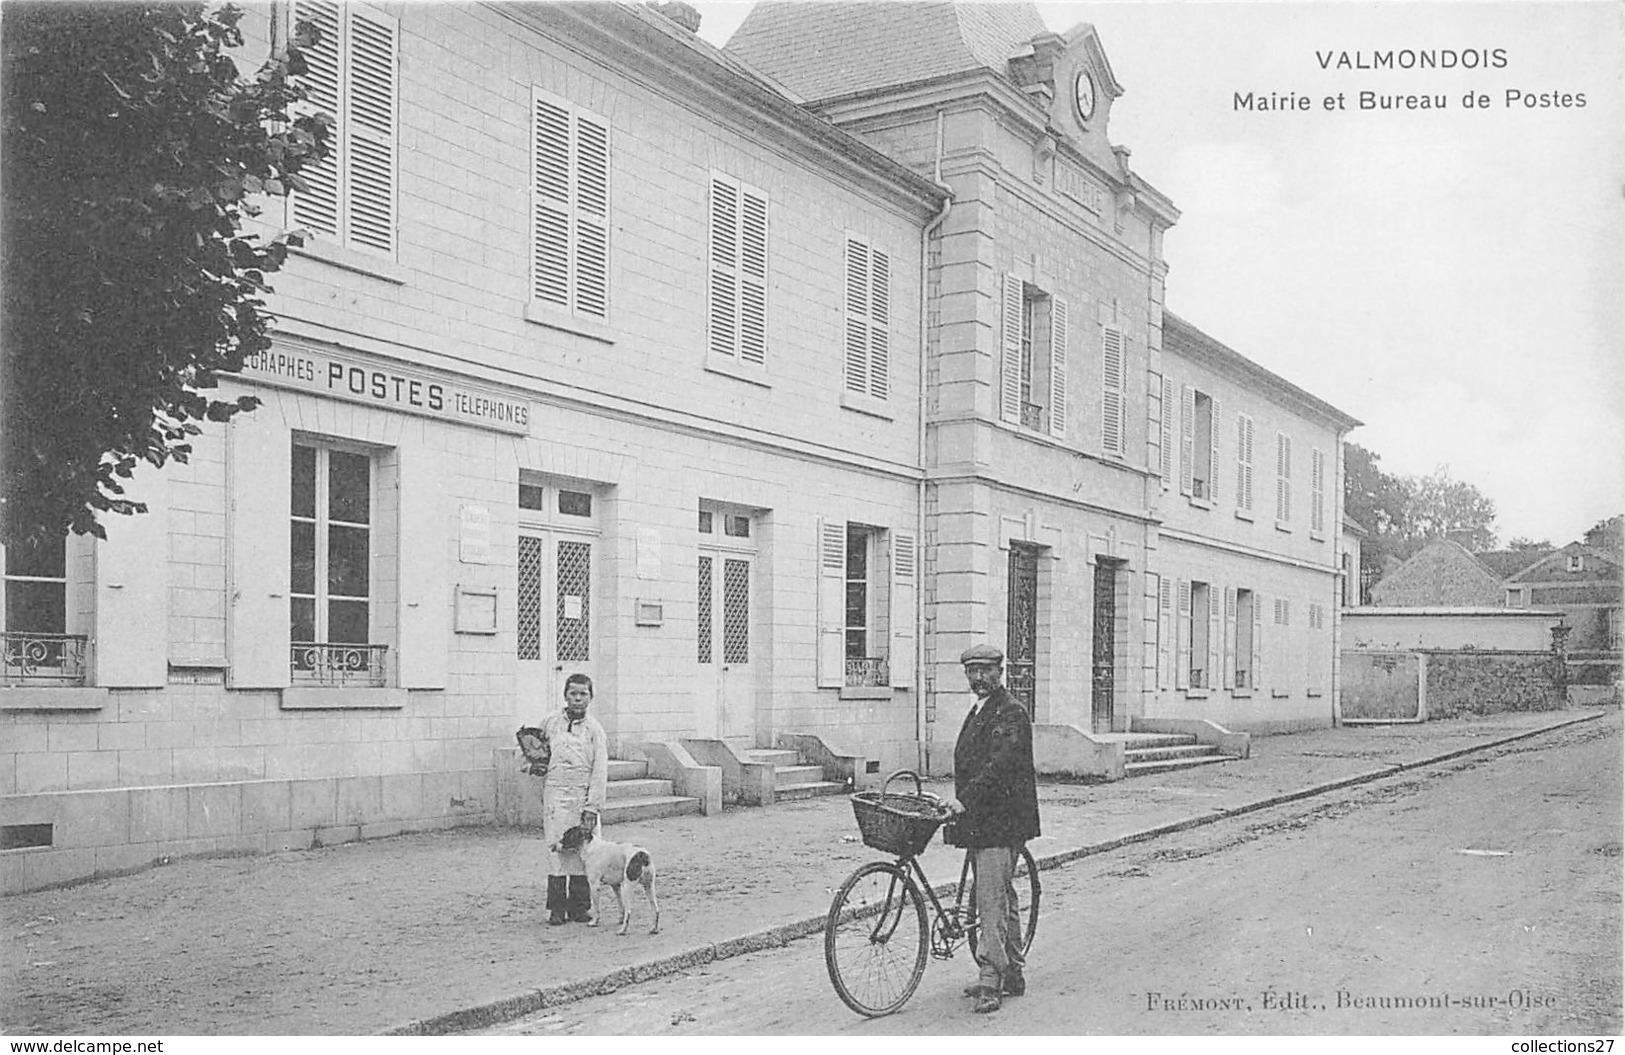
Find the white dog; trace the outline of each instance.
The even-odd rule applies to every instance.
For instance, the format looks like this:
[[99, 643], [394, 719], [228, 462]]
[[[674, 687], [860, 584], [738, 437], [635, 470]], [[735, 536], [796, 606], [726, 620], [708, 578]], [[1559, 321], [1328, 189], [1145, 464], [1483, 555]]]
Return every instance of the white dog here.
[[614, 892], [620, 912], [619, 935], [627, 935], [631, 920], [631, 911], [622, 893], [622, 885], [629, 880], [640, 884], [653, 914], [653, 924], [648, 932], [653, 935], [659, 931], [660, 911], [654, 888], [655, 872], [648, 851], [633, 845], [608, 842], [600, 838], [600, 826], [596, 822], [590, 827], [579, 825], [566, 829], [554, 851], [578, 854], [583, 861], [592, 897], [592, 926], [598, 926], [601, 919], [599, 888], [601, 884], [609, 885]]

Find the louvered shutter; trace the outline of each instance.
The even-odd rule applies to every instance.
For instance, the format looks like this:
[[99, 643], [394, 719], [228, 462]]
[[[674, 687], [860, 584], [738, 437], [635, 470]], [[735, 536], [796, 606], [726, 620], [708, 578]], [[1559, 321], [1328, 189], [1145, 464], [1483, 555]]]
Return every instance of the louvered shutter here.
[[846, 525], [844, 521], [820, 518], [818, 522], [817, 555], [817, 640], [816, 644], [817, 686], [822, 687], [841, 687], [845, 679], [844, 644], [845, 610]]
[[845, 388], [862, 394], [868, 390], [869, 340], [868, 306], [871, 284], [868, 246], [849, 237], [846, 244], [845, 316], [846, 320], [845, 347]]
[[891, 644], [888, 660], [892, 688], [911, 688], [914, 684], [916, 642], [915, 623], [916, 617], [917, 555], [916, 538], [912, 533], [893, 531], [891, 535], [891, 573], [890, 610]]
[[1000, 374], [1000, 417], [1006, 423], [1019, 425], [1021, 421], [1021, 352], [1024, 305], [1023, 282], [1015, 276], [1006, 274], [1003, 281]]
[[1150, 471], [1161, 475], [1162, 469], [1161, 436], [1162, 422], [1165, 411], [1162, 399], [1162, 383], [1160, 375], [1153, 373], [1147, 373], [1147, 393], [1146, 412], [1147, 434], [1146, 438], [1147, 448], [1146, 468]]
[[539, 302], [566, 308], [569, 303], [570, 241], [570, 164], [571, 150], [570, 115], [568, 108], [536, 95], [533, 100], [532, 274], [532, 298]]
[[393, 18], [353, 4], [348, 10], [349, 50], [344, 112], [348, 149], [345, 192], [346, 238], [352, 245], [391, 255], [395, 252], [396, 168], [397, 23]]
[[742, 191], [740, 234], [740, 327], [739, 346], [741, 361], [764, 366], [766, 347], [768, 206], [766, 198], [747, 189]]
[[1253, 464], [1252, 449], [1253, 421], [1251, 417], [1245, 414], [1237, 414], [1237, 435], [1236, 454], [1237, 478], [1236, 509], [1248, 512], [1253, 511]]
[[1291, 513], [1290, 475], [1291, 471], [1291, 448], [1290, 439], [1285, 433], [1277, 433], [1277, 483], [1276, 520], [1284, 524], [1290, 521]]
[[1236, 689], [1237, 637], [1237, 593], [1235, 588], [1227, 587], [1224, 591], [1224, 618], [1223, 633], [1224, 651], [1223, 686], [1228, 689]]
[[1207, 439], [1209, 445], [1207, 493], [1207, 499], [1216, 506], [1219, 500], [1217, 482], [1221, 475], [1222, 463], [1220, 437], [1223, 431], [1221, 425], [1222, 419], [1219, 400], [1210, 397], [1209, 433]]
[[1121, 329], [1109, 326], [1104, 328], [1102, 344], [1103, 377], [1102, 396], [1102, 451], [1107, 454], [1122, 455], [1124, 447], [1123, 427], [1124, 411], [1124, 375], [1125, 341]]
[[306, 100], [295, 105], [297, 114], [326, 113], [334, 120], [332, 147], [328, 157], [303, 169], [301, 175], [305, 187], [292, 195], [292, 210], [295, 224], [316, 233], [335, 237], [339, 235], [340, 172], [345, 151], [340, 109], [342, 42], [339, 4], [324, 0], [298, 0], [293, 7], [293, 22], [309, 21], [319, 33], [316, 43], [303, 51], [308, 69], [299, 79], [308, 94]]
[[1069, 304], [1064, 298], [1051, 297], [1050, 388], [1048, 413], [1050, 435], [1058, 439], [1065, 439], [1067, 434], [1068, 394]]
[[1255, 591], [1253, 596], [1252, 615], [1253, 625], [1250, 688], [1257, 689], [1263, 684], [1262, 675], [1263, 636], [1262, 631], [1262, 596]]
[[890, 333], [889, 296], [890, 270], [889, 255], [877, 249], [871, 249], [870, 256], [871, 269], [870, 322], [869, 394], [878, 399], [887, 399], [889, 395], [889, 339]]
[[1168, 689], [1173, 680], [1174, 660], [1174, 633], [1172, 603], [1174, 588], [1173, 582], [1164, 576], [1159, 585], [1158, 617], [1159, 651], [1157, 684], [1159, 689]]
[[1175, 390], [1173, 380], [1165, 376], [1162, 381], [1161, 460], [1162, 489], [1167, 490], [1173, 488], [1173, 462], [1174, 456], [1173, 433], [1175, 414]]
[[574, 249], [575, 292], [574, 307], [577, 312], [595, 318], [607, 318], [608, 304], [609, 204], [609, 132], [607, 123], [579, 111], [576, 116], [575, 187], [575, 213], [576, 235]]
[[733, 357], [738, 354], [739, 300], [737, 275], [738, 257], [740, 192], [731, 182], [714, 177], [710, 183], [709, 270], [708, 347], [712, 353]]
[[1191, 632], [1192, 593], [1190, 581], [1181, 578], [1178, 582], [1178, 607], [1176, 615], [1176, 651], [1174, 673], [1174, 684], [1176, 689], [1185, 689], [1190, 688]]
[[1207, 669], [1207, 688], [1216, 688], [1221, 677], [1224, 651], [1222, 610], [1223, 600], [1219, 587], [1210, 584], [1208, 591], [1208, 617], [1209, 623]]
[[1180, 492], [1190, 496], [1193, 492], [1195, 411], [1195, 390], [1190, 386], [1182, 386], [1180, 462]]
[[1158, 602], [1161, 577], [1156, 573], [1146, 571], [1143, 575], [1142, 621], [1143, 643], [1144, 650], [1142, 665], [1143, 690], [1155, 691], [1157, 684], [1157, 674], [1160, 646], [1158, 635], [1159, 621]]
[[1325, 487], [1324, 483], [1325, 469], [1325, 453], [1319, 449], [1311, 449], [1311, 532], [1323, 532], [1325, 527]]

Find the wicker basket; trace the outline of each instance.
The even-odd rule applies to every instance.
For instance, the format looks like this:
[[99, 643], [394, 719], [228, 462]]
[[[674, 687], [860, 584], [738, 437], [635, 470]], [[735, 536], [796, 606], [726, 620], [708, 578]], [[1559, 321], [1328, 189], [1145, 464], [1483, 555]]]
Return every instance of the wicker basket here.
[[[937, 797], [922, 792], [918, 775], [911, 771], [901, 770], [888, 777], [879, 792], [860, 792], [851, 796], [851, 802], [864, 844], [876, 850], [901, 856], [916, 856], [926, 849], [945, 817]], [[915, 781], [915, 794], [891, 793], [887, 790], [892, 781], [900, 777], [910, 777]]]

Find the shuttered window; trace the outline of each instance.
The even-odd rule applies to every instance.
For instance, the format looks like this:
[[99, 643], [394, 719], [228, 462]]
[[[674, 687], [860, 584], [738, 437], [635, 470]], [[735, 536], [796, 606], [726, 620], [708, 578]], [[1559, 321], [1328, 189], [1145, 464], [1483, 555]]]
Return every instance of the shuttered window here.
[[846, 390], [885, 400], [889, 394], [889, 354], [890, 324], [889, 304], [890, 264], [889, 254], [850, 234], [846, 237], [844, 368]]
[[1310, 532], [1315, 535], [1323, 535], [1325, 527], [1325, 453], [1319, 449], [1311, 449], [1311, 489]]
[[552, 94], [532, 88], [531, 299], [537, 303], [595, 319], [608, 317], [610, 162], [608, 121]]
[[1109, 455], [1122, 456], [1124, 452], [1124, 425], [1125, 403], [1124, 389], [1125, 363], [1125, 339], [1122, 330], [1108, 325], [1103, 331], [1102, 350], [1102, 452]]
[[713, 173], [710, 180], [708, 278], [708, 348], [710, 353], [755, 366], [766, 365], [768, 200], [765, 194], [721, 173]]
[[302, 172], [306, 187], [292, 195], [293, 220], [299, 226], [351, 248], [392, 257], [396, 250], [398, 25], [395, 19], [365, 6], [312, 0], [297, 0], [293, 8], [294, 22], [309, 21], [319, 30], [319, 41], [304, 51], [309, 71], [299, 78], [308, 93], [299, 110], [328, 113], [334, 120], [333, 149], [328, 158]]
[[1250, 514], [1253, 510], [1254, 448], [1255, 425], [1253, 417], [1245, 414], [1238, 414], [1236, 436], [1237, 486], [1236, 509]]
[[1000, 419], [1008, 424], [1048, 434], [1058, 439], [1066, 439], [1069, 411], [1068, 383], [1070, 316], [1068, 301], [1040, 290], [1016, 276], [1004, 275], [1001, 298]]
[[1160, 435], [1160, 467], [1163, 490], [1170, 490], [1173, 486], [1174, 434], [1175, 404], [1175, 387], [1172, 379], [1164, 376], [1161, 383], [1162, 401]]
[[1283, 433], [1277, 433], [1277, 483], [1275, 520], [1281, 525], [1289, 524], [1291, 517], [1291, 438]]

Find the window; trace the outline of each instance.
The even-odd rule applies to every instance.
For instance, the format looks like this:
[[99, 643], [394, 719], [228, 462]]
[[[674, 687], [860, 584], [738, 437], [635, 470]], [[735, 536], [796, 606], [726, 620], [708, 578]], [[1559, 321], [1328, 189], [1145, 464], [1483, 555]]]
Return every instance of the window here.
[[1237, 464], [1236, 509], [1239, 514], [1245, 514], [1250, 518], [1254, 508], [1253, 496], [1255, 423], [1251, 415], [1237, 414], [1237, 436], [1236, 459]]
[[392, 257], [396, 250], [397, 120], [397, 23], [393, 18], [362, 5], [318, 0], [297, 0], [292, 9], [295, 22], [310, 21], [321, 31], [318, 43], [304, 52], [310, 70], [300, 78], [309, 93], [305, 108], [334, 116], [334, 150], [326, 160], [303, 171], [306, 188], [292, 195], [294, 223], [337, 240], [340, 245]]
[[1291, 438], [1283, 433], [1277, 433], [1277, 483], [1275, 517], [1277, 527], [1284, 527], [1291, 521]]
[[847, 391], [883, 400], [889, 396], [889, 298], [890, 264], [888, 254], [849, 234], [846, 239], [845, 283], [845, 387]]
[[1584, 562], [1583, 555], [1579, 554], [1572, 554], [1567, 557], [1567, 570], [1570, 572], [1581, 572], [1584, 568]]
[[876, 544], [878, 532], [866, 526], [848, 524], [846, 539], [846, 571], [844, 652], [847, 662], [847, 682], [852, 685], [854, 673], [860, 677], [858, 684], [884, 684], [882, 660], [871, 655], [871, 629], [880, 630], [879, 620], [871, 608], [873, 590], [870, 582], [871, 554]]
[[1106, 325], [1103, 329], [1102, 348], [1102, 452], [1120, 457], [1124, 454], [1125, 377], [1126, 342], [1122, 329]]
[[1005, 275], [1002, 308], [1000, 415], [1003, 422], [1065, 439], [1067, 423], [1067, 370], [1069, 311], [1066, 300], [1048, 294], [1012, 275]]
[[1255, 661], [1258, 651], [1259, 634], [1256, 625], [1258, 614], [1257, 596], [1251, 589], [1238, 588], [1226, 592], [1226, 643], [1229, 687], [1238, 692], [1250, 691], [1256, 684]]
[[593, 498], [592, 493], [561, 489], [558, 491], [557, 506], [559, 514], [566, 516], [591, 518]]
[[1208, 665], [1208, 658], [1210, 650], [1208, 610], [1210, 603], [1210, 586], [1205, 582], [1192, 582], [1189, 639], [1191, 643], [1189, 661], [1189, 687], [1193, 689], [1206, 689], [1210, 687], [1211, 671]]
[[382, 685], [384, 645], [370, 645], [371, 623], [372, 500], [373, 460], [369, 455], [341, 448], [296, 442], [292, 449], [290, 629], [294, 681]]
[[609, 197], [609, 130], [607, 121], [560, 98], [532, 88], [532, 239], [531, 298], [539, 304], [598, 320], [608, 317]]
[[767, 195], [720, 173], [713, 173], [710, 183], [710, 216], [708, 269], [708, 347], [710, 354], [730, 361], [759, 367], [765, 365], [766, 349], [768, 203]]
[[1218, 446], [1215, 431], [1218, 418], [1216, 402], [1212, 396], [1189, 386], [1184, 386], [1183, 393], [1181, 424], [1181, 491], [1192, 499], [1208, 503], [1215, 500], [1216, 490], [1213, 476], [1214, 454]]
[[68, 588], [67, 539], [61, 538], [35, 544], [20, 543], [4, 548], [3, 578], [0, 582], [4, 608], [4, 684], [82, 684], [85, 676], [85, 635], [68, 635]]
[[1323, 538], [1325, 529], [1325, 453], [1319, 449], [1311, 449], [1311, 489], [1310, 532], [1312, 537]]
[[751, 520], [750, 516], [729, 514], [724, 517], [723, 524], [723, 533], [728, 536], [740, 538], [749, 538], [751, 534]]
[[916, 579], [914, 535], [877, 526], [830, 519], [819, 522], [819, 608], [818, 685], [850, 689], [911, 687], [914, 662], [914, 598]]

